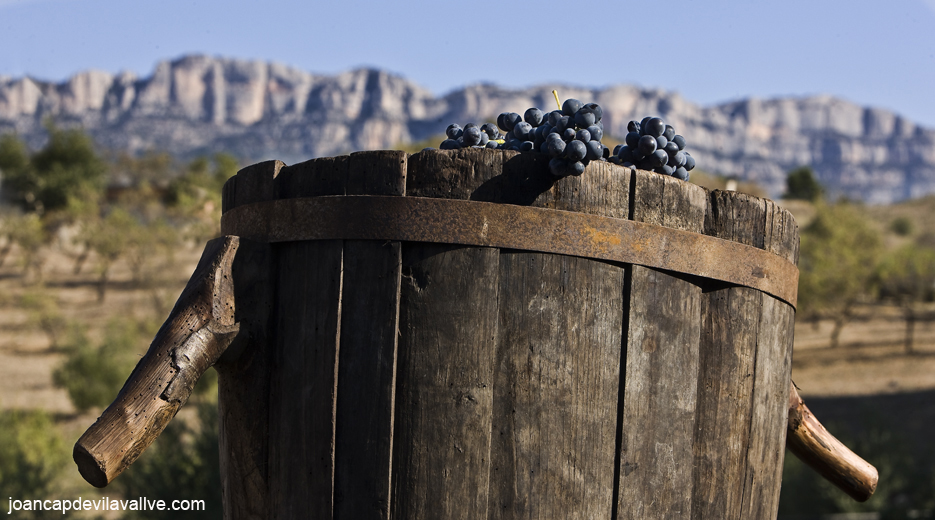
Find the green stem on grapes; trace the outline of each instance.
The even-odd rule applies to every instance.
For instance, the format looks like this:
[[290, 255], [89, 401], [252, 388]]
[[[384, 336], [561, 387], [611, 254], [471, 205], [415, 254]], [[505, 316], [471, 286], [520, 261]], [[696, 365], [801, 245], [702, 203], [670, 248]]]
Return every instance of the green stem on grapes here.
[[552, 92], [559, 110], [563, 109], [562, 108], [557, 91], [553, 89]]

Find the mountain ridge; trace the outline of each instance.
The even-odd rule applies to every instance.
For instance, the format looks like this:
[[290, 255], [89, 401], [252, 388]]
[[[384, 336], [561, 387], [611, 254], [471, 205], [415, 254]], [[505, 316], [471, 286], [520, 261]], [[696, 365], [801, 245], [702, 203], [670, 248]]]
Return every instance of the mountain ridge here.
[[622, 140], [628, 120], [659, 114], [684, 135], [700, 169], [759, 183], [775, 198], [784, 190], [785, 172], [800, 165], [811, 165], [830, 194], [875, 203], [888, 203], [935, 193], [935, 132], [887, 110], [863, 106], [828, 95], [764, 99], [747, 98], [709, 106], [696, 105], [676, 92], [621, 84], [598, 88], [562, 85], [510, 89], [489, 83], [474, 83], [438, 96], [400, 75], [373, 68], [359, 68], [333, 75], [315, 74], [274, 62], [191, 55], [158, 63], [150, 76], [89, 70], [59, 82], [0, 76], [0, 133], [15, 131], [35, 148], [45, 140], [44, 119], [51, 116], [62, 126], [83, 126], [103, 148], [137, 153], [154, 148], [184, 156], [227, 150], [252, 161], [274, 158], [292, 162], [357, 150], [389, 148], [442, 133], [448, 124], [494, 120], [501, 111], [521, 112], [533, 105], [544, 109], [555, 103], [550, 90], [557, 87], [563, 98], [573, 97], [602, 104], [606, 133]]

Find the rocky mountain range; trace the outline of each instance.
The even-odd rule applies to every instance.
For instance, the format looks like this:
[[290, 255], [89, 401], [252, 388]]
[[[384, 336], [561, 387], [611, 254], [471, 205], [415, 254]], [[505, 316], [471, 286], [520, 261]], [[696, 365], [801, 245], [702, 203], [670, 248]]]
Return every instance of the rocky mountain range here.
[[357, 150], [389, 148], [441, 134], [448, 124], [491, 121], [502, 111], [522, 112], [532, 106], [547, 108], [555, 104], [550, 90], [557, 87], [562, 97], [598, 102], [604, 109], [605, 133], [622, 140], [628, 120], [659, 114], [683, 135], [701, 170], [759, 183], [774, 197], [782, 194], [787, 170], [809, 164], [832, 196], [844, 196], [872, 203], [887, 203], [935, 193], [935, 130], [921, 127], [887, 110], [861, 106], [829, 96], [743, 100], [711, 106], [699, 106], [672, 92], [621, 85], [597, 89], [558, 85], [538, 86], [520, 90], [479, 83], [439, 96], [402, 77], [381, 70], [359, 69], [332, 76], [314, 74], [279, 64], [195, 55], [159, 63], [151, 76], [142, 78], [129, 73], [82, 72], [61, 83], [0, 76], [0, 133], [15, 131], [32, 146], [40, 147], [46, 137], [43, 121], [51, 116], [59, 126], [83, 126], [102, 148], [137, 153], [152, 149], [165, 150], [183, 157], [225, 150], [251, 162], [275, 157], [290, 163]]

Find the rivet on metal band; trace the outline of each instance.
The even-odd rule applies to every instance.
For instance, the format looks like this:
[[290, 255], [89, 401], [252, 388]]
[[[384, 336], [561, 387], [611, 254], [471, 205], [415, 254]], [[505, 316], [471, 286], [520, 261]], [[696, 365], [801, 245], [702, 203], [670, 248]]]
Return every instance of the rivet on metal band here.
[[472, 201], [415, 197], [377, 196], [325, 196], [319, 197], [274, 200], [236, 207], [225, 213], [221, 220], [222, 233], [265, 242], [341, 239], [383, 240], [439, 243], [516, 249], [559, 254], [634, 264], [693, 275], [757, 289], [795, 306], [797, 297], [798, 269], [792, 262], [762, 249], [709, 236], [646, 223], [560, 210]]

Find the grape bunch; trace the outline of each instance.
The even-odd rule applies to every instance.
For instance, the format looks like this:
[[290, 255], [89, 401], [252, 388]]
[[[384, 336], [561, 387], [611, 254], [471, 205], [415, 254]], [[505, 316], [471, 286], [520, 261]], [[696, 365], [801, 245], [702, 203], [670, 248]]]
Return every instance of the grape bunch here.
[[[522, 116], [512, 112], [501, 113], [498, 117], [496, 126], [488, 123], [479, 127], [475, 124], [467, 124], [463, 129], [457, 124], [450, 125], [446, 131], [447, 139], [439, 145], [442, 150], [470, 147], [482, 147], [521, 151], [538, 151], [552, 156], [549, 166], [551, 173], [557, 177], [582, 174], [590, 160], [606, 160], [610, 155], [610, 149], [600, 142], [603, 136], [602, 109], [597, 103], [584, 104], [576, 99], [568, 99], [561, 105], [561, 109], [546, 113], [537, 108], [529, 108]], [[500, 130], [506, 133], [501, 136]]]
[[686, 144], [684, 137], [675, 134], [675, 129], [658, 117], [646, 117], [638, 122], [634, 120], [628, 123], [628, 133], [625, 139], [626, 144], [616, 147], [610, 161], [628, 167], [633, 166], [637, 168], [672, 176], [684, 181], [689, 180], [689, 172], [695, 167], [695, 160], [688, 152], [684, 151]]

